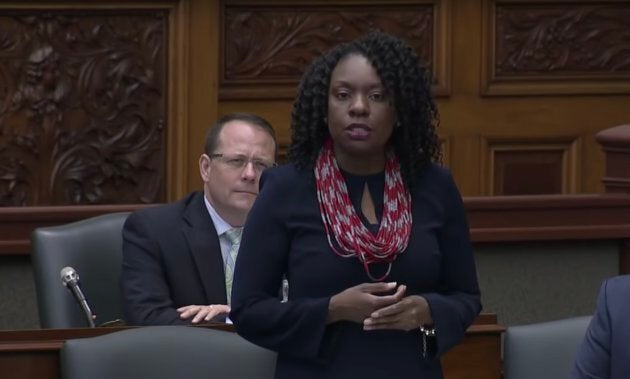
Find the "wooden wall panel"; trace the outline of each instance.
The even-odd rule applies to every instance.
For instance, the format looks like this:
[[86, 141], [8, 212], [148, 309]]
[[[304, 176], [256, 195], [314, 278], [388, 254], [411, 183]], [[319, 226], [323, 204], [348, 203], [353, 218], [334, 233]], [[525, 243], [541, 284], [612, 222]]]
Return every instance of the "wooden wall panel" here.
[[353, 40], [371, 29], [380, 29], [399, 36], [412, 45], [420, 56], [432, 69], [435, 75], [435, 92], [441, 95], [449, 94], [449, 69], [448, 54], [450, 37], [449, 10], [446, 1], [407, 1], [385, 2], [361, 1], [300, 1], [241, 1], [222, 1], [222, 40], [220, 82], [220, 95], [221, 99], [294, 98], [301, 74], [314, 58], [341, 42]]
[[144, 9], [97, 9], [90, 6], [70, 9], [22, 8], [3, 9], [0, 19], [0, 82], [2, 88], [0, 114], [0, 206], [124, 203], [147, 203], [165, 200], [165, 144], [167, 89], [167, 51], [169, 10], [149, 6]]
[[549, 140], [543, 138], [536, 140], [530, 139], [526, 140], [504, 139], [491, 138], [485, 141], [486, 193], [493, 196], [506, 195], [523, 195], [566, 194], [576, 192], [578, 177], [577, 163], [579, 159], [579, 140], [573, 138]]
[[[562, 135], [581, 141], [571, 149], [572, 167], [562, 169], [564, 192], [586, 193], [603, 191], [604, 156], [594, 137], [601, 130], [628, 122], [628, 45], [630, 0], [593, 1], [443, 0], [297, 0], [104, 0], [91, 2], [46, 0], [1, 3], [2, 17], [10, 17], [9, 11], [20, 10], [41, 16], [42, 11], [75, 12], [90, 11], [94, 18], [106, 19], [105, 15], [162, 15], [162, 58], [148, 63], [143, 49], [133, 52], [140, 58], [136, 66], [116, 65], [115, 59], [107, 61], [111, 69], [104, 84], [122, 90], [144, 119], [119, 112], [153, 134], [142, 134], [150, 144], [142, 145], [140, 136], [132, 141], [141, 147], [107, 160], [104, 153], [80, 156], [84, 168], [91, 160], [105, 162], [92, 170], [78, 170], [79, 195], [66, 189], [52, 190], [46, 175], [38, 175], [31, 185], [40, 192], [38, 205], [51, 205], [69, 198], [91, 203], [171, 201], [201, 186], [197, 164], [206, 131], [218, 115], [234, 111], [252, 111], [269, 119], [277, 130], [282, 155], [290, 142], [289, 121], [293, 95], [301, 72], [314, 56], [339, 40], [352, 38], [370, 26], [379, 26], [408, 39], [429, 62], [436, 76], [435, 88], [440, 115], [439, 135], [443, 137], [445, 163], [450, 167], [464, 196], [490, 195], [495, 192], [487, 164], [486, 137], [499, 136], [505, 140], [549, 142]], [[8, 65], [11, 54], [0, 55], [0, 153], [14, 158], [0, 159], [0, 201], [4, 204], [29, 204], [24, 177], [29, 170], [48, 170], [35, 163], [37, 156], [14, 152], [37, 143], [49, 153], [55, 151], [47, 145], [66, 141], [57, 136], [27, 143], [44, 130], [25, 110], [29, 108], [50, 124], [65, 126], [59, 131], [76, 134], [86, 122], [76, 90], [66, 91], [66, 78], [72, 78], [70, 88], [76, 88], [77, 77], [64, 73], [63, 80], [36, 82], [54, 113], [41, 113], [41, 105], [18, 108], [12, 103], [26, 65]], [[103, 147], [109, 140], [89, 136], [85, 139], [94, 151], [112, 152]], [[6, 53], [17, 33], [0, 25]], [[149, 30], [146, 23], [138, 22], [126, 30]], [[569, 41], [567, 50], [552, 49], [558, 41]], [[136, 94], [139, 86], [148, 96], [127, 96], [125, 91]], [[89, 37], [89, 29], [84, 30], [75, 44]], [[529, 40], [545, 36], [539, 48]], [[112, 80], [124, 70], [128, 74], [121, 80]], [[512, 167], [506, 176], [520, 178], [516, 173]], [[124, 139], [133, 134], [129, 129], [119, 136]], [[70, 54], [61, 56], [61, 63], [72, 58]], [[603, 62], [593, 55], [608, 56]], [[21, 60], [31, 56], [23, 52]]]
[[606, 156], [606, 164], [605, 175], [602, 180], [605, 186], [605, 192], [613, 193], [630, 193], [630, 124], [621, 125], [599, 132], [596, 136], [597, 141], [601, 144]]
[[[435, 46], [444, 45], [444, 67], [448, 83], [448, 96], [437, 96], [440, 115], [439, 136], [448, 136], [445, 159], [464, 195], [490, 195], [496, 192], [489, 183], [491, 175], [488, 171], [484, 141], [487, 136], [500, 136], [506, 140], [557, 141], [557, 136], [566, 136], [581, 141], [569, 149], [571, 158], [569, 168], [564, 162], [561, 171], [562, 193], [584, 193], [601, 191], [604, 162], [602, 151], [593, 138], [596, 133], [611, 126], [627, 123], [628, 114], [625, 109], [630, 99], [620, 88], [627, 83], [625, 39], [630, 32], [630, 22], [625, 22], [629, 1], [611, 1], [600, 7], [594, 7], [595, 1], [555, 1], [472, 0], [468, 1], [387, 1], [369, 2], [371, 9], [397, 9], [401, 6], [419, 14], [428, 6], [434, 6], [447, 28], [443, 35], [436, 27]], [[525, 46], [534, 21], [553, 22], [556, 15], [567, 13], [577, 6], [577, 11], [569, 14], [580, 15], [590, 20], [585, 26], [579, 23], [569, 24], [583, 37], [590, 36], [586, 46], [597, 45], [600, 37], [587, 34], [598, 28], [608, 33], [614, 30], [620, 51], [606, 64], [597, 66], [585, 56], [569, 55], [566, 65], [550, 71], [548, 63], [557, 51], [549, 47], [534, 50], [543, 56], [537, 60], [522, 60], [509, 67], [514, 46]], [[290, 143], [289, 123], [293, 92], [299, 76], [296, 68], [293, 84], [289, 84], [291, 74], [283, 77], [284, 82], [267, 78], [243, 77], [230, 82], [220, 73], [221, 96], [218, 106], [219, 114], [240, 110], [254, 111], [268, 118], [277, 129], [281, 145], [286, 146]], [[263, 2], [226, 0], [222, 4], [222, 16], [227, 8], [237, 14], [270, 15], [275, 9], [301, 11], [317, 19], [325, 14], [327, 20], [336, 20], [340, 9], [348, 9], [351, 14], [368, 2], [351, 0], [293, 2], [268, 0]], [[573, 38], [574, 29], [555, 30], [545, 36], [562, 39]], [[272, 19], [280, 23], [280, 29], [285, 31], [288, 18], [263, 18], [268, 26]], [[501, 53], [504, 68], [495, 73], [495, 52]], [[494, 34], [498, 11], [501, 16], [501, 32], [508, 36]], [[323, 47], [319, 38], [312, 38], [315, 52]], [[486, 96], [490, 85], [499, 90], [494, 96]], [[511, 170], [507, 180], [526, 174]], [[521, 20], [534, 19], [521, 30]], [[252, 27], [235, 28], [245, 35]], [[327, 30], [328, 24], [321, 23], [318, 31]], [[352, 28], [354, 24], [349, 22], [344, 31]], [[248, 95], [235, 95], [243, 89]], [[500, 42], [500, 50], [495, 49], [496, 41]], [[220, 53], [220, 62], [228, 58]], [[557, 91], [571, 87], [570, 91]], [[595, 87], [596, 91], [583, 91]]]
[[560, 194], [564, 193], [563, 186], [563, 152], [559, 150], [541, 150], [519, 151], [499, 150], [494, 153], [493, 195], [521, 195]]
[[511, 0], [486, 0], [484, 12], [484, 64], [483, 68], [485, 84], [484, 93], [488, 95], [559, 94], [630, 93], [630, 35], [627, 30], [630, 23], [630, 4], [620, 1], [605, 2], [597, 1], [554, 1], [538, 2]]

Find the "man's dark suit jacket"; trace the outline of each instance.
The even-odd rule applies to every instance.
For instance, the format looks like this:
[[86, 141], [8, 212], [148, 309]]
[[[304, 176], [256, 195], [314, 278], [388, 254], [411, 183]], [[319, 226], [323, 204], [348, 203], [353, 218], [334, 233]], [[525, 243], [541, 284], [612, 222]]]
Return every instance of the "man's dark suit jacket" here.
[[124, 225], [123, 232], [123, 261], [121, 282], [125, 320], [128, 325], [151, 325], [190, 324], [190, 320], [181, 320], [176, 309], [181, 306], [194, 305], [227, 304], [224, 265], [217, 233], [205, 204], [203, 192], [194, 192], [174, 203], [143, 209], [131, 214]]
[[578, 351], [574, 367], [569, 379], [615, 379], [630, 378], [630, 275], [612, 277], [602, 284], [597, 300], [597, 307], [582, 344]]

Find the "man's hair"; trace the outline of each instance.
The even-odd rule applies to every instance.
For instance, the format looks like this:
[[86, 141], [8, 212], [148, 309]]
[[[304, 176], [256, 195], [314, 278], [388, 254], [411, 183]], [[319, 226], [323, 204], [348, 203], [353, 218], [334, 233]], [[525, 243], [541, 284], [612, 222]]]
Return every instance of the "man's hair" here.
[[378, 31], [374, 31], [352, 42], [341, 44], [316, 59], [305, 72], [302, 78], [293, 107], [291, 121], [292, 140], [288, 152], [288, 159], [301, 168], [312, 168], [325, 139], [329, 136], [327, 121], [329, 90], [331, 75], [339, 61], [351, 55], [359, 55], [365, 57], [374, 67], [394, 106], [397, 120], [390, 141], [399, 160], [403, 179], [408, 189], [411, 189], [412, 178], [430, 162], [439, 162], [441, 158], [440, 146], [436, 131], [438, 120], [438, 111], [431, 93], [432, 78], [426, 66], [421, 63], [413, 48], [394, 36]]
[[277, 149], [278, 149], [274, 130], [270, 123], [265, 119], [255, 114], [243, 112], [238, 112], [225, 115], [219, 118], [208, 131], [206, 137], [204, 150], [205, 154], [210, 155], [216, 151], [219, 141], [220, 134], [224, 126], [228, 123], [234, 121], [241, 121], [260, 128], [273, 138], [274, 145], [274, 158], [277, 154]]

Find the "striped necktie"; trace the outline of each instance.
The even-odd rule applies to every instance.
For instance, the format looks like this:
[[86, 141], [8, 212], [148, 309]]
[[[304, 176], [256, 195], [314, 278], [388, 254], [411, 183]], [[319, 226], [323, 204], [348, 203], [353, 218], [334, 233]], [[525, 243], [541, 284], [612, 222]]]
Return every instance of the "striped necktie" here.
[[230, 248], [228, 252], [224, 258], [225, 260], [225, 278], [226, 290], [228, 305], [231, 304], [231, 297], [233, 278], [235, 263], [238, 251], [240, 245], [240, 241], [242, 232], [242, 228], [234, 228], [227, 230], [224, 234], [231, 244]]

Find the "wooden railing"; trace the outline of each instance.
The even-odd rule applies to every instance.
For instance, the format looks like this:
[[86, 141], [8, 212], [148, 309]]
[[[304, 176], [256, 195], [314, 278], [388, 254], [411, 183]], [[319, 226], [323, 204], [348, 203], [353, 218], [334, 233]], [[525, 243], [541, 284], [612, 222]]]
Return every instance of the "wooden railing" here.
[[108, 213], [123, 212], [128, 212], [148, 206], [146, 205], [106, 205], [84, 206], [52, 206], [30, 207], [0, 207], [0, 255], [20, 255], [29, 254], [30, 250], [30, 237], [33, 230], [38, 227], [60, 225]]
[[[471, 238], [474, 243], [524, 241], [606, 239], [630, 240], [630, 194], [588, 194], [584, 195], [546, 195], [526, 196], [470, 197], [464, 199], [471, 230]], [[132, 211], [148, 205], [117, 205], [112, 206], [34, 207], [20, 207], [0, 208], [0, 255], [19, 254], [30, 254], [30, 234], [37, 227], [63, 224], [106, 213]], [[630, 272], [630, 258], [627, 247], [621, 250], [621, 272]]]

